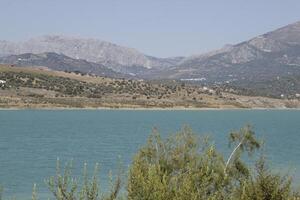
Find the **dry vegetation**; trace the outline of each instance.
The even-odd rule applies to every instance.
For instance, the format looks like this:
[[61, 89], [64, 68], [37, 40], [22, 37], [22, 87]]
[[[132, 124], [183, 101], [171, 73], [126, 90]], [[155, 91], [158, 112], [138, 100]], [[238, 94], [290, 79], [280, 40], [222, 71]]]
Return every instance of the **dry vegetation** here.
[[152, 83], [140, 80], [113, 79], [109, 78], [54, 71], [49, 70], [45, 68], [26, 68], [14, 67], [2, 65], [0, 68], [0, 79], [7, 82], [4, 84], [0, 84], [0, 107], [5, 108], [57, 108], [61, 107], [78, 108], [97, 108], [101, 107], [118, 108], [248, 108], [259, 107], [263, 108], [276, 107], [300, 107], [299, 100], [288, 100], [274, 99], [262, 97], [247, 97], [229, 93], [217, 88], [209, 89], [198, 86], [190, 85], [174, 81], [168, 82]]

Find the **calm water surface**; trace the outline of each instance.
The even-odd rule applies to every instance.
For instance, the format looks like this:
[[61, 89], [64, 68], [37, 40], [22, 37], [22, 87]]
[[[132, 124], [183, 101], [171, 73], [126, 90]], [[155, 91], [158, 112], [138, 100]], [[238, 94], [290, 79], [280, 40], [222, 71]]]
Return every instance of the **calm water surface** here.
[[258, 110], [194, 111], [147, 111], [103, 110], [61, 110], [57, 111], [35, 110], [5, 111], [0, 112], [0, 182], [5, 188], [5, 195], [9, 196], [14, 195], [18, 197], [30, 197], [33, 183], [37, 183], [41, 196], [47, 191], [43, 179], [55, 173], [55, 164], [58, 157], [64, 162], [73, 160], [76, 175], [80, 175], [84, 161], [92, 168], [95, 163], [100, 163], [102, 184], [105, 188], [109, 169], [116, 169], [119, 155], [125, 166], [129, 165], [134, 154], [145, 142], [153, 127], [157, 127], [164, 137], [179, 130], [185, 124], [190, 125], [194, 131], [200, 134], [210, 134], [215, 141], [217, 148], [228, 155], [227, 133], [249, 123], [253, 125], [258, 136], [266, 140], [266, 153], [274, 168], [291, 172], [296, 182], [300, 183], [300, 111], [284, 110]]

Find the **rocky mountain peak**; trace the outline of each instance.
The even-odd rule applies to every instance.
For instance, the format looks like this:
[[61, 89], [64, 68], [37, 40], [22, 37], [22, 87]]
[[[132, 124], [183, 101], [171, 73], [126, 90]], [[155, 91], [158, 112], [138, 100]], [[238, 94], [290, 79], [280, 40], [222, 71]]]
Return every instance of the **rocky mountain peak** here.
[[0, 41], [0, 54], [7, 55], [7, 54], [14, 55], [26, 53], [30, 53], [39, 54], [45, 52], [54, 52], [59, 54], [63, 54], [70, 57], [78, 59], [83, 59], [92, 62], [104, 64], [111, 64], [107, 67], [114, 69], [119, 69], [123, 67], [121, 66], [128, 67], [139, 67], [148, 69], [153, 68], [164, 68], [173, 65], [176, 59], [171, 58], [169, 59], [162, 59], [149, 56], [143, 54], [135, 49], [121, 46], [108, 42], [96, 39], [85, 38], [65, 36], [61, 35], [46, 35], [39, 37], [33, 38], [23, 42], [17, 43], [5, 41]]
[[264, 37], [269, 38], [273, 40], [291, 45], [300, 45], [300, 21], [293, 23], [283, 27], [271, 32], [264, 34]]

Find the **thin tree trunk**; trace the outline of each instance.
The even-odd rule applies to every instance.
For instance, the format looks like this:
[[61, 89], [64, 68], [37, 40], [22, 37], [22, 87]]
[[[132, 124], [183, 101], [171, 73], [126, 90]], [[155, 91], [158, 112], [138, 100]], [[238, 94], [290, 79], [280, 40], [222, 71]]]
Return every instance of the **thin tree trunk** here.
[[234, 149], [230, 155], [227, 161], [224, 169], [224, 173], [226, 174], [226, 171], [230, 162], [233, 157], [235, 153], [242, 144], [244, 140], [244, 137], [240, 142]]

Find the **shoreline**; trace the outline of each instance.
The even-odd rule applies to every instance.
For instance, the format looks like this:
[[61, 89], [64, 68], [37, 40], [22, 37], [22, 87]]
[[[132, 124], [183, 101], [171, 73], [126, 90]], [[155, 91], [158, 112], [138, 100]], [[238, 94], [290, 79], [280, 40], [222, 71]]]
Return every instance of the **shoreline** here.
[[161, 107], [153, 107], [149, 108], [145, 107], [122, 107], [118, 108], [108, 107], [84, 107], [80, 108], [76, 107], [19, 107], [1, 108], [0, 106], [0, 111], [9, 111], [30, 110], [41, 110], [50, 111], [71, 110], [107, 110], [134, 111], [218, 111], [243, 110], [247, 111], [254, 110], [265, 110], [263, 111], [272, 110], [283, 110], [300, 111], [300, 108], [286, 108], [282, 107], [268, 108], [257, 107], [249, 108], [233, 108], [235, 107], [229, 108], [225, 108], [227, 107], [221, 108], [212, 108], [206, 107], [208, 108], [202, 107], [204, 108], [188, 107], [169, 107], [165, 108]]

